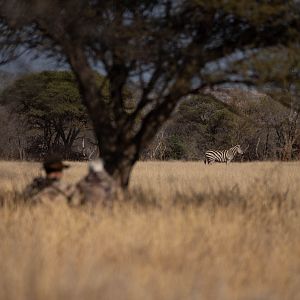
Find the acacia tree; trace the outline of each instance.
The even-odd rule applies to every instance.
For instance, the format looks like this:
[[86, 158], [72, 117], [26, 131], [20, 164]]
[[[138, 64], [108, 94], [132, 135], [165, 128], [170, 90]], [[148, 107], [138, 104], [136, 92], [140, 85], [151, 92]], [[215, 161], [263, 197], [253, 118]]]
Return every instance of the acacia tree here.
[[[144, 0], [140, 1], [116, 0], [67, 0], [63, 1], [43, 0], [1, 0], [0, 6], [2, 57], [4, 62], [28, 49], [39, 49], [68, 62], [75, 75], [79, 85], [83, 100], [93, 124], [96, 136], [99, 142], [100, 152], [108, 172], [125, 188], [128, 184], [130, 173], [142, 150], [154, 137], [161, 126], [171, 115], [180, 100], [185, 96], [209, 85], [229, 81], [244, 81], [239, 75], [223, 77], [214, 76], [219, 66], [226, 67], [226, 60], [245, 59], [251, 49], [258, 51], [264, 47], [285, 43], [291, 40], [298, 42], [299, 12], [296, 1], [278, 0], [274, 2], [249, 0], [217, 0], [213, 1], [199, 0]], [[127, 110], [123, 90], [128, 84], [134, 86], [137, 90], [134, 108]], [[97, 80], [95, 69], [104, 74], [109, 82], [109, 98], [104, 95], [102, 87]]]
[[81, 99], [75, 79], [71, 72], [53, 72], [44, 72], [27, 75], [19, 79], [2, 91], [0, 98], [0, 103], [5, 105], [8, 110], [13, 114], [17, 114], [26, 121], [28, 128], [38, 132], [40, 137], [39, 146], [40, 151], [45, 154], [49, 152], [61, 149], [65, 158], [70, 158], [72, 147], [82, 129], [86, 128], [87, 124], [87, 115], [85, 107], [81, 104]]

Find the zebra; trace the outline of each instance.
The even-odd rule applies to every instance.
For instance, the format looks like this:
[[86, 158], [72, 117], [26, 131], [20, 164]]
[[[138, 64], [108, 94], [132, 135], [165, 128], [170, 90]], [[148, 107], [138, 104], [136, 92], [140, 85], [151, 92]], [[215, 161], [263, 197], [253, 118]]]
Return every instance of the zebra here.
[[240, 145], [237, 145], [227, 150], [210, 150], [205, 153], [205, 158], [204, 163], [206, 164], [210, 164], [216, 162], [223, 162], [227, 164], [231, 162], [237, 153], [241, 154], [245, 153], [242, 150]]

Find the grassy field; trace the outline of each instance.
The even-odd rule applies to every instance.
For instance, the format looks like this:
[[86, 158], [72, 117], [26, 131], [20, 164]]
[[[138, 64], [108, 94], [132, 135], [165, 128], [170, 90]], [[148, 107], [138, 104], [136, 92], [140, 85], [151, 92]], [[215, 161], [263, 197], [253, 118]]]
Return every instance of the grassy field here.
[[[69, 208], [65, 204], [30, 207], [21, 204], [5, 205], [0, 209], [0, 299], [123, 299], [127, 300], [168, 299], [205, 299], [245, 299], [249, 300], [268, 299], [300, 299], [300, 163], [252, 163], [206, 166], [202, 163], [176, 162], [162, 163], [156, 162], [138, 163], [133, 173], [131, 183], [131, 200], [108, 211], [98, 208], [92, 211], [82, 208]], [[41, 172], [39, 164], [0, 162], [0, 183], [1, 197], [7, 201], [14, 198], [15, 192], [22, 189], [32, 178]], [[66, 173], [65, 180], [75, 183], [86, 171], [86, 165], [77, 163]]]

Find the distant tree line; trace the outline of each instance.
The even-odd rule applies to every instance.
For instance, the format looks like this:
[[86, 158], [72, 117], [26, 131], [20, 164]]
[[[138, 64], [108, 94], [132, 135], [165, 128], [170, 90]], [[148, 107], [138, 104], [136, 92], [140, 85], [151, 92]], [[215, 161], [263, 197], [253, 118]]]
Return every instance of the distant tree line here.
[[0, 121], [1, 119], [0, 154], [1, 158], [8, 159], [43, 159], [48, 153], [55, 152], [60, 152], [65, 159], [88, 159], [92, 152], [96, 155], [97, 143], [92, 132], [88, 119], [86, 109], [83, 105], [81, 99], [74, 76], [71, 72], [46, 72], [30, 74], [20, 78], [2, 90], [0, 98]]
[[[230, 88], [221, 88], [207, 91], [201, 94], [186, 97], [179, 105], [170, 121], [160, 130], [153, 141], [141, 154], [141, 159], [148, 160], [202, 160], [206, 149], [226, 149], [236, 144], [241, 144], [242, 148], [247, 150], [240, 160], [288, 160], [300, 158], [300, 140], [299, 107], [296, 97], [285, 90], [280, 90], [256, 94], [250, 91]], [[73, 73], [66, 71], [47, 71], [39, 73], [29, 74], [12, 81], [3, 88], [0, 95], [0, 159], [41, 159], [51, 152], [60, 152], [65, 159], [76, 160], [93, 158], [99, 155], [97, 140], [94, 136], [86, 110], [82, 102]], [[134, 105], [134, 93], [127, 90], [127, 111]], [[104, 80], [99, 75], [99, 83], [103, 84]]]
[[143, 153], [143, 159], [164, 160], [178, 159], [189, 160], [196, 160], [203, 159], [205, 151], [212, 149], [227, 149], [239, 143], [245, 151], [245, 155], [236, 159], [245, 161], [254, 160], [291, 160], [300, 158], [300, 136], [299, 109], [293, 96], [287, 92], [278, 92], [271, 94], [261, 94], [253, 98], [250, 93], [244, 92], [242, 100], [238, 96], [239, 90], [235, 90], [226, 104], [210, 94], [191, 96], [180, 104], [172, 119], [164, 126], [150, 146]]

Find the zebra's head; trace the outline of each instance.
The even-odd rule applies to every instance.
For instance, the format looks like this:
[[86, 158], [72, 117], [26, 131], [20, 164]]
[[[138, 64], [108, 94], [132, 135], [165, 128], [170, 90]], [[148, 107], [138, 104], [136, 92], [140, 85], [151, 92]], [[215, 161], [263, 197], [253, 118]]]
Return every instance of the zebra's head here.
[[242, 154], [244, 153], [242, 150], [240, 145], [238, 145], [236, 147], [237, 149], [237, 153]]

